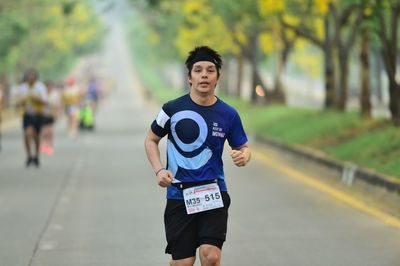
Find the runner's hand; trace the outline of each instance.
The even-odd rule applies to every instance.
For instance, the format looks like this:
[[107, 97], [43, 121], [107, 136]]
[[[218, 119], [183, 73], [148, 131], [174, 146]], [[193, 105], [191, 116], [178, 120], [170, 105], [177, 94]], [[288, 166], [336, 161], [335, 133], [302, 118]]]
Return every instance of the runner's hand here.
[[245, 155], [242, 151], [238, 150], [231, 150], [230, 153], [230, 155], [234, 164], [239, 167], [244, 166], [245, 166], [248, 160], [247, 159]]
[[165, 169], [162, 169], [157, 175], [158, 181], [158, 185], [162, 187], [167, 187], [171, 184], [174, 179], [173, 174], [169, 171]]

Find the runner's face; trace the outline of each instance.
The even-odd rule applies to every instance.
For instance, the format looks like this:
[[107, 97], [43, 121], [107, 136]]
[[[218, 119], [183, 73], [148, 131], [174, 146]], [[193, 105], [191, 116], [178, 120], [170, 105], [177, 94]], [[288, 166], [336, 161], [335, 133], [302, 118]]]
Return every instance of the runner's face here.
[[35, 74], [31, 73], [27, 76], [27, 80], [28, 84], [33, 85], [35, 83], [36, 79], [36, 78]]
[[207, 61], [199, 61], [194, 64], [191, 71], [189, 78], [189, 82], [192, 83], [191, 88], [196, 91], [202, 93], [208, 93], [212, 92], [213, 93], [218, 81], [217, 69], [214, 63]]

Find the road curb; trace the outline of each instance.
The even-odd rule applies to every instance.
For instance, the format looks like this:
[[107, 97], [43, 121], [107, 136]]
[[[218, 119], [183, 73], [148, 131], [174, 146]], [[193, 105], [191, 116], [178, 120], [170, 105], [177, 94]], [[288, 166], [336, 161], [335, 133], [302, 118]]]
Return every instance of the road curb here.
[[343, 183], [348, 186], [351, 186], [359, 181], [360, 181], [373, 188], [382, 188], [389, 193], [394, 195], [400, 199], [400, 181], [396, 180], [393, 178], [377, 172], [371, 169], [365, 168], [349, 162], [345, 162], [333, 159], [320, 151], [309, 148], [296, 145], [289, 145], [275, 139], [258, 136], [254, 136], [256, 142], [262, 143], [273, 147], [282, 151], [287, 152], [314, 162], [324, 167], [328, 168], [337, 172], [337, 178]]

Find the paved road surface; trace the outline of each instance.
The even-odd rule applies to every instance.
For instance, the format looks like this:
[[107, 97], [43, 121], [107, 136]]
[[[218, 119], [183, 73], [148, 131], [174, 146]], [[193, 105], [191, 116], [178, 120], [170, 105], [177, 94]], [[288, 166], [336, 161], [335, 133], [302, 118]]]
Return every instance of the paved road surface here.
[[[148, 107], [141, 98], [140, 87], [129, 59], [120, 24], [114, 23], [106, 48], [114, 45], [115, 49], [107, 49], [101, 58], [105, 68], [115, 78], [115, 88], [98, 113], [98, 127], [95, 133], [78, 134], [77, 138], [68, 138], [63, 120], [57, 125], [55, 157], [43, 157], [41, 169], [25, 169], [24, 158], [20, 128], [12, 128], [5, 133], [0, 158], [0, 266], [87, 266], [168, 265], [169, 257], [163, 254], [165, 244], [162, 219], [164, 204], [164, 190], [158, 187], [145, 157], [143, 146], [143, 140], [148, 127], [158, 110], [153, 107]], [[247, 168], [235, 168], [228, 159], [225, 164], [228, 183], [232, 200], [229, 225], [228, 240], [224, 247], [222, 265], [240, 266], [251, 265], [274, 265], [287, 266], [294, 265], [393, 266], [400, 265], [400, 230], [392, 227], [375, 218], [336, 201], [329, 196], [304, 185], [254, 158]]]

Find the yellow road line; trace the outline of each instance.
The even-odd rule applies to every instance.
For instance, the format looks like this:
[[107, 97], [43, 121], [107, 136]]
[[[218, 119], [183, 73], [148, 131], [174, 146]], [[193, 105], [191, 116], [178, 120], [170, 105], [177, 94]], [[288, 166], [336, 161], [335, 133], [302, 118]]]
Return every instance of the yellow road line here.
[[351, 196], [322, 182], [317, 180], [317, 178], [306, 175], [275, 160], [267, 156], [262, 152], [258, 150], [253, 148], [252, 153], [255, 159], [262, 162], [267, 164], [273, 168], [285, 174], [308, 185], [309, 186], [326, 193], [330, 195], [336, 199], [349, 205], [361, 211], [369, 214], [377, 218], [390, 225], [395, 227], [400, 228], [400, 219], [386, 213], [376, 208], [367, 205], [366, 203]]

